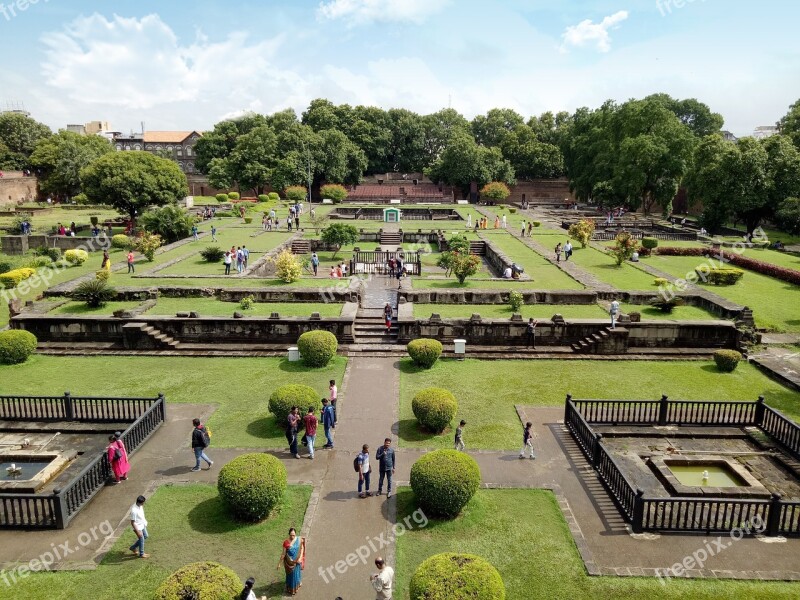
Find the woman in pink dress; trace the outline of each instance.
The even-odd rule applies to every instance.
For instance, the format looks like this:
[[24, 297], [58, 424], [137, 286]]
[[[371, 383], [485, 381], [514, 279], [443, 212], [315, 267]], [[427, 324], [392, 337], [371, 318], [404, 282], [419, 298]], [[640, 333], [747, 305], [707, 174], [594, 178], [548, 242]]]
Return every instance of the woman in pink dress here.
[[130, 467], [128, 459], [127, 451], [121, 439], [121, 433], [117, 432], [109, 437], [109, 444], [107, 449], [109, 462], [115, 479], [114, 483], [118, 483], [122, 480], [126, 480]]

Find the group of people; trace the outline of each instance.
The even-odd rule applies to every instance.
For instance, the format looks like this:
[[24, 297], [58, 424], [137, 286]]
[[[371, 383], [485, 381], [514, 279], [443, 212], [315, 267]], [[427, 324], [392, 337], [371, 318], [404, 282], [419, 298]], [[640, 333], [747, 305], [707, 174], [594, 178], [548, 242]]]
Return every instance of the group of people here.
[[[300, 218], [303, 213], [304, 208], [302, 203], [297, 203], [289, 207], [289, 212], [284, 222], [288, 231], [296, 230], [300, 231]], [[271, 209], [269, 212], [264, 214], [262, 218], [262, 230], [269, 231], [278, 230], [281, 226], [281, 221], [278, 217], [275, 209]], [[313, 208], [310, 214], [313, 219], [315, 212]]]
[[532, 237], [533, 222], [529, 221], [523, 220], [521, 226], [521, 237]]
[[[340, 278], [348, 278], [348, 266], [344, 259], [341, 263], [331, 266], [329, 274], [329, 278], [335, 279]], [[312, 267], [313, 269], [315, 253], [312, 257]], [[316, 276], [317, 272], [317, 268], [314, 268], [314, 275]], [[317, 257], [317, 267], [318, 265], [318, 259]]]
[[[300, 441], [308, 450], [308, 458], [313, 460], [315, 455], [315, 449], [317, 430], [320, 419], [314, 414], [316, 409], [312, 406], [308, 407], [305, 417], [300, 415], [300, 407], [292, 406], [287, 417], [285, 434], [289, 447], [289, 451], [296, 459], [300, 459], [299, 448]], [[326, 440], [322, 448], [327, 449], [334, 449], [334, 433], [337, 421], [336, 405], [338, 394], [338, 390], [335, 380], [330, 380], [328, 396], [321, 399], [323, 407], [320, 415]], [[301, 438], [300, 433], [305, 432]]]
[[573, 247], [571, 241], [567, 240], [563, 247], [560, 242], [556, 244], [554, 251], [555, 253], [556, 261], [560, 263], [562, 251], [567, 262], [573, 253]]
[[229, 276], [233, 264], [235, 261], [237, 273], [241, 274], [245, 270], [248, 268], [250, 250], [245, 246], [232, 246], [231, 249], [226, 251], [224, 255], [223, 260], [225, 270], [224, 274]]
[[[73, 221], [67, 229], [62, 223], [58, 223], [56, 229], [57, 235], [62, 236], [67, 236], [74, 237], [77, 232], [77, 224]], [[23, 221], [23, 229], [27, 223], [27, 232], [23, 231], [23, 233], [30, 233], [30, 225], [27, 221]]]
[[207, 206], [201, 211], [197, 211], [197, 217], [203, 220], [203, 221], [208, 220], [215, 218], [217, 209], [216, 207]]
[[398, 283], [398, 290], [401, 286], [401, 280], [407, 271], [402, 256], [398, 255], [399, 256], [390, 256], [387, 262], [386, 269], [390, 282], [394, 279], [396, 279]]
[[625, 213], [624, 207], [618, 207], [606, 213], [606, 225], [612, 225], [614, 218], [621, 218]]

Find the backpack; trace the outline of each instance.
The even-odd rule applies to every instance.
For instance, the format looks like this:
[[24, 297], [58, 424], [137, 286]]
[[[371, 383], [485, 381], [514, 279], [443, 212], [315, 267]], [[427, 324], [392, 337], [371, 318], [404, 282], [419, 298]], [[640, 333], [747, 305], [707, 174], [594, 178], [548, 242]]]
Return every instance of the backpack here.
[[360, 455], [357, 455], [353, 462], [353, 465], [355, 472], [359, 472], [359, 459]]
[[123, 456], [121, 449], [118, 446], [115, 450], [113, 460], [116, 461], [120, 460]]
[[210, 439], [211, 435], [209, 431], [205, 426], [201, 430], [201, 435], [203, 442], [207, 448], [210, 444]]

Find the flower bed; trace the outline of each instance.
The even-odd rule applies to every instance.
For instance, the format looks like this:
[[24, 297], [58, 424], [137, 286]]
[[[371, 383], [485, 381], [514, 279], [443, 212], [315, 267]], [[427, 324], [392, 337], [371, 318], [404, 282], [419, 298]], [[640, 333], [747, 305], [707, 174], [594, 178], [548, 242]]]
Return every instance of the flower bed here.
[[654, 254], [665, 256], [696, 256], [700, 257], [712, 255], [716, 259], [728, 261], [732, 265], [748, 269], [757, 273], [795, 284], [800, 285], [800, 271], [778, 266], [773, 264], [747, 257], [734, 253], [726, 252], [722, 250], [714, 251], [704, 248], [663, 247], [654, 249]]

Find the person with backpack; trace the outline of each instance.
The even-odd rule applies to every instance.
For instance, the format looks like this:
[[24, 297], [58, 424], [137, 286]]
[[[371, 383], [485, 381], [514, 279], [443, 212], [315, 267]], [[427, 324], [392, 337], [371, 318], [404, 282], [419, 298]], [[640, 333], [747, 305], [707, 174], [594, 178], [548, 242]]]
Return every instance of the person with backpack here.
[[116, 432], [109, 436], [109, 444], [107, 448], [109, 462], [115, 479], [114, 483], [116, 484], [127, 479], [127, 476], [130, 469], [127, 452], [123, 442], [121, 441], [122, 432]]
[[371, 472], [369, 460], [369, 446], [365, 443], [362, 447], [362, 452], [358, 454], [354, 460], [354, 470], [359, 473], [358, 488], [358, 494], [359, 498], [371, 497], [372, 493], [369, 491], [370, 485], [370, 478]]
[[190, 470], [194, 472], [200, 471], [200, 463], [201, 459], [205, 461], [210, 469], [214, 462], [205, 454], [205, 450], [210, 444], [210, 434], [207, 428], [201, 422], [199, 418], [194, 418], [193, 423], [194, 427], [191, 438], [191, 445], [195, 456], [196, 462], [195, 466]]

